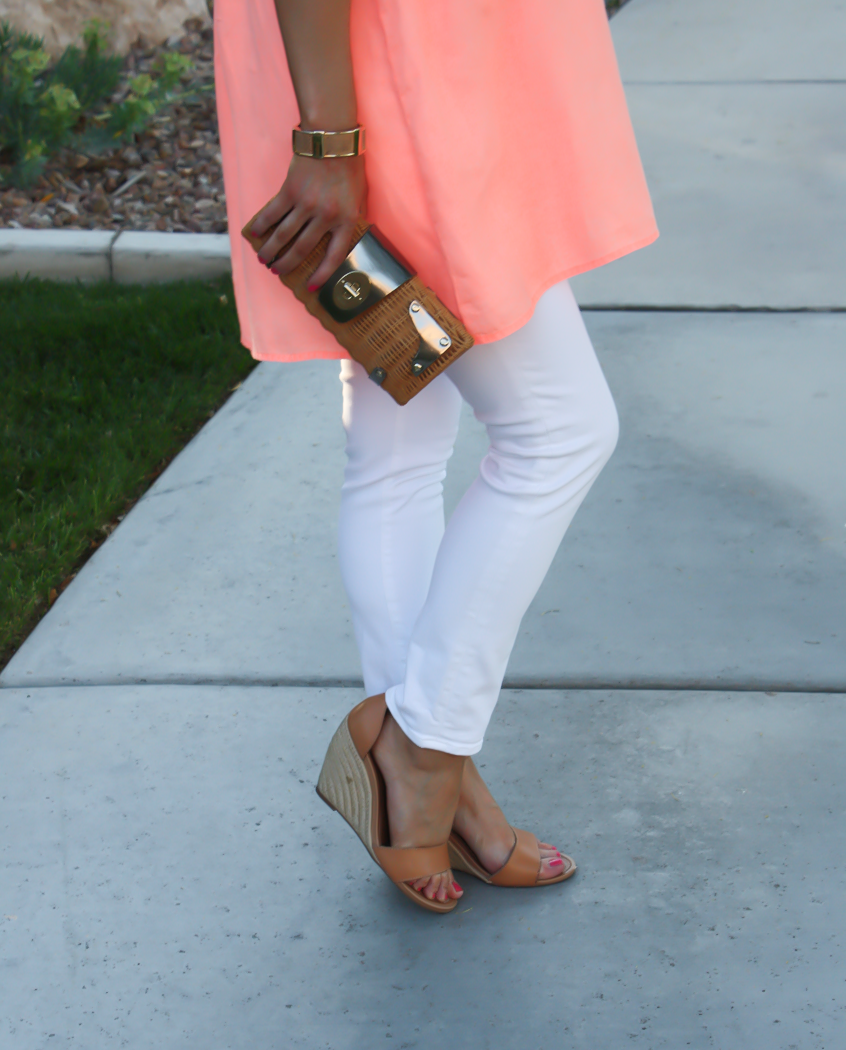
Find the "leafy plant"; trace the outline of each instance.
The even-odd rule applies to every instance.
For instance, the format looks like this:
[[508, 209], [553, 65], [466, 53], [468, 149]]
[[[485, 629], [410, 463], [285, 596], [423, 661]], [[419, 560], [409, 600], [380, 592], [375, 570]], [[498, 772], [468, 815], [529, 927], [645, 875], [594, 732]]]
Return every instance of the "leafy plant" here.
[[11, 161], [11, 179], [18, 184], [26, 184], [35, 178], [43, 166], [46, 154], [56, 149], [77, 122], [80, 108], [75, 94], [70, 89], [56, 90], [63, 86], [46, 75], [50, 59], [40, 40], [23, 34], [15, 34], [6, 24], [0, 24], [0, 158]]
[[71, 45], [53, 64], [40, 38], [13, 30], [7, 23], [0, 23], [0, 180], [21, 187], [31, 185], [39, 176], [49, 158], [66, 145], [92, 154], [128, 141], [149, 122], [156, 113], [179, 96], [180, 81], [193, 63], [184, 55], [167, 52], [155, 65], [151, 74], [140, 74], [122, 85], [124, 59], [106, 52], [107, 24], [95, 19], [85, 27], [82, 49]]
[[79, 146], [90, 152], [95, 152], [129, 140], [149, 123], [150, 119], [166, 105], [182, 96], [177, 91], [181, 78], [192, 66], [191, 60], [186, 56], [176, 53], [165, 53], [156, 63], [153, 70], [154, 76], [140, 74], [129, 81], [127, 94], [121, 101], [105, 108], [99, 113], [92, 115], [87, 128], [79, 137]]
[[108, 24], [99, 20], [92, 20], [85, 27], [83, 36], [84, 48], [68, 47], [55, 64], [53, 75], [56, 80], [74, 92], [79, 102], [81, 110], [85, 112], [112, 96], [120, 82], [124, 60], [119, 56], [106, 54]]

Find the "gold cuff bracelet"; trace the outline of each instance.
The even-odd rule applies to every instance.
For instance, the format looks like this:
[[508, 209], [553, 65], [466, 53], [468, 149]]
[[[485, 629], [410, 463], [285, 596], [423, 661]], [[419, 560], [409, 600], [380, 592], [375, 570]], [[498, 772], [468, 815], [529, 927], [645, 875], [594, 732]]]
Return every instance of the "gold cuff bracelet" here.
[[362, 125], [349, 130], [336, 131], [310, 130], [306, 131], [299, 128], [293, 129], [292, 140], [294, 154], [318, 159], [357, 156], [365, 152], [365, 130]]

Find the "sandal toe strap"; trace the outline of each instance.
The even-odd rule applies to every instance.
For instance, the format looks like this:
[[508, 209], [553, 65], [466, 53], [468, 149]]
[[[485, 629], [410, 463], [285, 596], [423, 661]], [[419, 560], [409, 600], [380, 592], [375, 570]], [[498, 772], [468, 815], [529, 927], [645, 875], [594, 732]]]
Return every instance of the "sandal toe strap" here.
[[391, 880], [395, 882], [406, 882], [434, 875], [449, 869], [450, 863], [447, 844], [443, 843], [433, 847], [395, 848], [375, 845], [373, 849], [377, 861]]
[[538, 841], [533, 833], [513, 827], [515, 835], [515, 845], [507, 862], [491, 877], [492, 885], [518, 887], [533, 886], [537, 884], [541, 862]]

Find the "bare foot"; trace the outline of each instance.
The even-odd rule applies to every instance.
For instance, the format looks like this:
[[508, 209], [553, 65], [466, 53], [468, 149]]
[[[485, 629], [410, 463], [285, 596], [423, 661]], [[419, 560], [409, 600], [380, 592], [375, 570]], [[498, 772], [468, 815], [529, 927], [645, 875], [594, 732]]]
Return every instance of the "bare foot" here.
[[[474, 852], [485, 869], [492, 875], [507, 862], [514, 845], [514, 834], [508, 822], [471, 759], [467, 758], [464, 766], [459, 798], [453, 826]], [[539, 880], [551, 879], [561, 873], [564, 862], [559, 851], [548, 843], [539, 842], [541, 861]]]
[[[430, 749], [419, 748], [407, 738], [389, 712], [371, 753], [385, 781], [391, 845], [398, 848], [435, 846], [447, 840], [452, 826], [460, 789], [465, 758]], [[444, 901], [459, 898], [463, 892], [453, 878], [450, 869], [427, 877], [407, 883], [430, 900]]]

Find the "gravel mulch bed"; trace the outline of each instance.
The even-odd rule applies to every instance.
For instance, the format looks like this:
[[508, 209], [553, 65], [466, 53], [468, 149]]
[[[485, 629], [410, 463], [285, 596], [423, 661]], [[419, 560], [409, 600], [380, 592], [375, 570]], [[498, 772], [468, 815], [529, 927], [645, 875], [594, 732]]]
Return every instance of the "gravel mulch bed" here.
[[[186, 34], [174, 47], [191, 58], [195, 64], [188, 83], [199, 92], [193, 100], [173, 106], [158, 116], [132, 146], [91, 157], [64, 152], [51, 161], [36, 185], [27, 190], [10, 189], [0, 192], [0, 226], [19, 228], [50, 228], [195, 232], [226, 232], [227, 225], [214, 92], [212, 30], [195, 19], [185, 23]], [[167, 44], [153, 48], [140, 42], [127, 57], [128, 75], [148, 72], [158, 54], [174, 48]], [[605, 0], [610, 17], [629, 0]]]
[[189, 56], [195, 65], [185, 86], [198, 91], [195, 97], [158, 114], [143, 134], [137, 136], [134, 145], [90, 157], [64, 151], [51, 161], [36, 185], [27, 190], [11, 189], [0, 191], [0, 225], [15, 228], [56, 228], [114, 230], [149, 230], [187, 232], [226, 232], [227, 226], [213, 83], [212, 30], [194, 19], [186, 23], [186, 35], [174, 46], [151, 47], [139, 42], [127, 56], [128, 75], [148, 72], [156, 56], [166, 50], [177, 50]]

